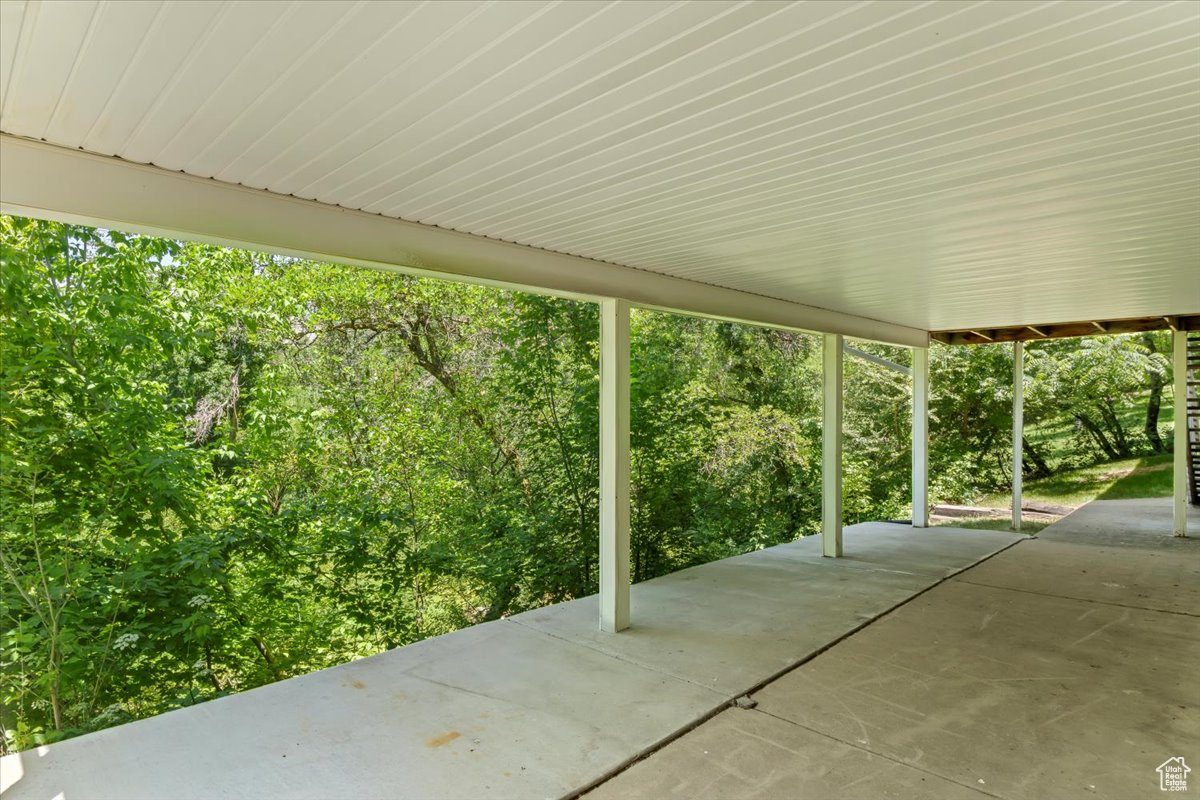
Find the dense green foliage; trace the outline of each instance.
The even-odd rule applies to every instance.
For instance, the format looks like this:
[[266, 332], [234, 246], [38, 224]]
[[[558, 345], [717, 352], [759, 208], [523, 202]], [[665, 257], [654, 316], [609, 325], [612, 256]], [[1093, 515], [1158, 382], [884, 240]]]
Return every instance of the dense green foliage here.
[[[592, 593], [597, 581], [597, 313], [588, 304], [15, 218], [0, 218], [0, 517], [0, 600], [3, 604], [0, 710], [7, 748], [23, 748], [307, 672], [517, 611]], [[819, 524], [820, 431], [818, 338], [640, 311], [633, 320], [633, 572], [635, 581], [815, 532]], [[1167, 374], [1151, 336], [1031, 347], [1029, 409], [1036, 471], [1161, 448], [1129, 418]], [[932, 465], [939, 497], [956, 501], [1004, 484], [1008, 445], [1010, 350], [936, 348]], [[908, 516], [909, 392], [905, 376], [853, 358], [847, 362], [846, 521]], [[909, 358], [902, 348], [858, 345], [899, 362]]]

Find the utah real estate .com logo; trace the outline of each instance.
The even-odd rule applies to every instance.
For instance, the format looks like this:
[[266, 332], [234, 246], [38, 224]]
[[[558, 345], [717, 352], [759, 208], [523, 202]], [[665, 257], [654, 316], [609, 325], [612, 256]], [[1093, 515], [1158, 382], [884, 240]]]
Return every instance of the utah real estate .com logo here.
[[1187, 776], [1191, 769], [1186, 766], [1183, 757], [1174, 757], [1165, 762], [1157, 768], [1160, 778], [1160, 790], [1165, 791], [1179, 792], [1187, 790]]

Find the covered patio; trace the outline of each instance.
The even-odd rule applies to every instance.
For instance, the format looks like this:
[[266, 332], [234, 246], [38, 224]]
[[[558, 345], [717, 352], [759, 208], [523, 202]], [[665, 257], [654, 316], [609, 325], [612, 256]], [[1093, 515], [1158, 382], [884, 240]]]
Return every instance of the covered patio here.
[[[770, 796], [1125, 797], [1154, 789], [1156, 765], [1200, 744], [1193, 665], [1200, 656], [1194, 474], [1200, 437], [1188, 335], [1200, 329], [1200, 7], [1186, 3], [280, 3], [60, 3], [1, 0], [0, 211], [565, 297], [600, 305], [600, 592], [245, 693], [4, 758], [5, 798], [292, 797]], [[822, 534], [630, 586], [630, 312], [640, 307], [823, 336]], [[1021, 527], [1024, 340], [1169, 328], [1174, 333], [1174, 501], [1093, 503], [1031, 541], [1019, 534], [929, 527], [929, 346], [1012, 346], [1012, 527]], [[847, 336], [912, 348], [911, 519], [843, 527], [843, 367]]]

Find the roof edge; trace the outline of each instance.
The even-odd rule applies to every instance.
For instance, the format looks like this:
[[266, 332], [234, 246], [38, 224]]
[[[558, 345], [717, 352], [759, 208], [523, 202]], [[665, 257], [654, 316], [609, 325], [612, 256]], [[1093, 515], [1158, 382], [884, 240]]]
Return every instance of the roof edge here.
[[806, 332], [833, 333], [905, 346], [928, 346], [928, 331], [887, 322], [641, 270], [278, 194], [0, 133], [0, 212], [267, 251], [307, 258], [594, 301], [615, 296], [645, 308]]

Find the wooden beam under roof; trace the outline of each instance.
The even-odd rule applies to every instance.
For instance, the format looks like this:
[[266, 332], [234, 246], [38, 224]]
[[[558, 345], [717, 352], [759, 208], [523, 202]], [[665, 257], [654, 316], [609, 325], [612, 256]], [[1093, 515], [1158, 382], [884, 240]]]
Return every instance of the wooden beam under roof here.
[[1076, 337], [1094, 335], [1105, 335], [1163, 330], [1200, 331], [1200, 314], [1189, 314], [1106, 320], [1092, 320], [1064, 323], [1013, 326], [996, 328], [932, 331], [930, 335], [932, 340], [951, 345], [966, 345]]

